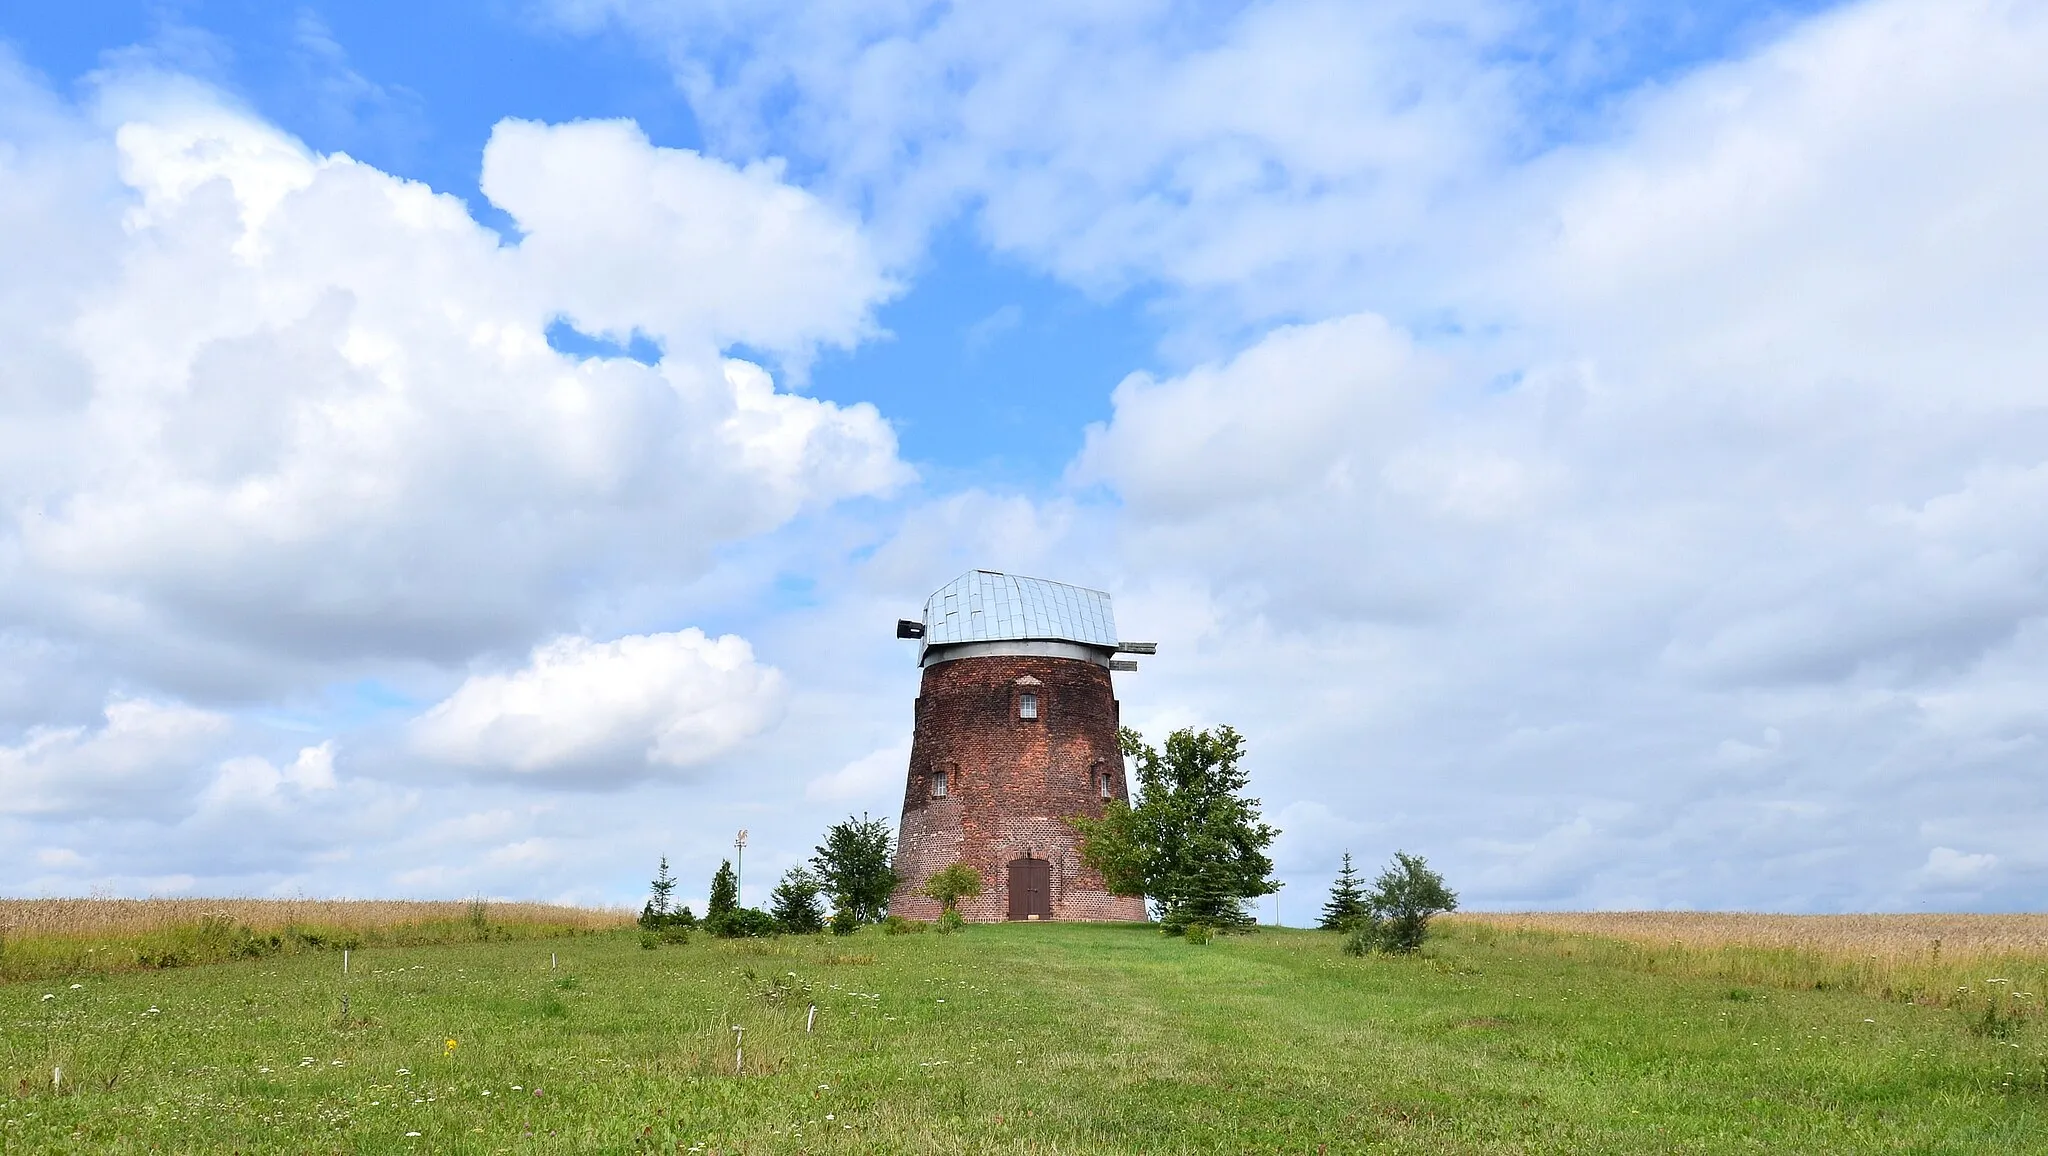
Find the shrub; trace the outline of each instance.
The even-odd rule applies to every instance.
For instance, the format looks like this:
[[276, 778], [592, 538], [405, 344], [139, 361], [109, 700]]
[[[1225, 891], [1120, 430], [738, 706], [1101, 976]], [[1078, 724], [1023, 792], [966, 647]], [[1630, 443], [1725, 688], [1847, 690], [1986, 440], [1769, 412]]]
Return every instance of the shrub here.
[[976, 897], [982, 893], [983, 881], [979, 873], [965, 862], [955, 862], [930, 876], [921, 889], [921, 894], [940, 902], [943, 912], [955, 911], [960, 898]]
[[1456, 909], [1457, 896], [1446, 887], [1441, 875], [1429, 869], [1424, 858], [1397, 851], [1395, 859], [1377, 878], [1371, 892], [1366, 897], [1367, 914], [1353, 923], [1342, 950], [1347, 954], [1357, 956], [1372, 952], [1413, 953], [1423, 945], [1432, 917]]
[[941, 934], [950, 934], [964, 929], [966, 925], [965, 921], [957, 909], [948, 908], [943, 910], [935, 926], [937, 931]]
[[1190, 923], [1183, 926], [1182, 933], [1187, 943], [1199, 945], [1208, 943], [1212, 937], [1213, 931], [1209, 925], [1202, 923]]
[[692, 929], [687, 926], [672, 924], [662, 927], [656, 934], [660, 942], [665, 945], [677, 946], [686, 945], [691, 937]]
[[829, 928], [834, 936], [850, 936], [859, 928], [859, 920], [851, 910], [843, 906], [834, 911], [829, 922]]
[[752, 938], [772, 936], [780, 933], [780, 926], [772, 915], [759, 909], [747, 908], [737, 908], [707, 918], [704, 922], [705, 929], [715, 937], [725, 939]]
[[921, 933], [926, 930], [928, 925], [920, 921], [910, 920], [894, 914], [885, 917], [881, 922], [884, 933], [891, 935]]
[[641, 931], [639, 938], [639, 945], [644, 950], [655, 950], [660, 944], [660, 938], [658, 933], [653, 931]]

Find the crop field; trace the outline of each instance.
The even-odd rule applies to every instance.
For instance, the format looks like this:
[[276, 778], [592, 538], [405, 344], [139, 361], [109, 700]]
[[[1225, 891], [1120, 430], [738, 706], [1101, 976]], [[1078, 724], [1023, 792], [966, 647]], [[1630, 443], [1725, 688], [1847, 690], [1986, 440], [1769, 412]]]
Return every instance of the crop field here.
[[631, 927], [634, 913], [621, 909], [579, 908], [544, 904], [367, 900], [152, 899], [72, 898], [68, 899], [0, 899], [0, 981], [175, 967], [325, 950], [561, 937]]
[[1884, 999], [1980, 1010], [1991, 1007], [2017, 1017], [2039, 1017], [2048, 987], [2048, 914], [1932, 914], [1805, 916], [1702, 912], [1589, 912], [1585, 913], [1477, 913], [1452, 916], [1450, 925], [1501, 931], [1520, 944], [1546, 943], [1548, 949], [1650, 972], [1757, 985], [1851, 991]]
[[1269, 930], [1193, 946], [1138, 926], [996, 925], [961, 933], [711, 941], [649, 947], [633, 932], [355, 949], [346, 976], [337, 951], [309, 950], [219, 964], [0, 983], [0, 1149], [9, 1152], [299, 1152], [432, 1153], [621, 1152], [1287, 1152], [1291, 1153], [2048, 1152], [2048, 1027], [2026, 1015], [1986, 1022], [1974, 1011], [1804, 985], [1764, 986], [1644, 969], [1598, 945], [1624, 941], [1451, 922], [1421, 957], [1345, 957], [1334, 934]]

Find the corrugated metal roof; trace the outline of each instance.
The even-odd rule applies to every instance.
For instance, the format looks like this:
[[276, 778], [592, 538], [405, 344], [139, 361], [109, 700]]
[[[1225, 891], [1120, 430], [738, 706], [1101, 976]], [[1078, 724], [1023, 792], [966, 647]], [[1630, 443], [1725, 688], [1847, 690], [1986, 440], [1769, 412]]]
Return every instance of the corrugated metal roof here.
[[1042, 579], [1016, 576], [985, 570], [973, 570], [942, 587], [927, 601], [924, 614], [926, 646], [966, 642], [1029, 639], [1063, 640], [1114, 649], [1118, 642], [1108, 593]]

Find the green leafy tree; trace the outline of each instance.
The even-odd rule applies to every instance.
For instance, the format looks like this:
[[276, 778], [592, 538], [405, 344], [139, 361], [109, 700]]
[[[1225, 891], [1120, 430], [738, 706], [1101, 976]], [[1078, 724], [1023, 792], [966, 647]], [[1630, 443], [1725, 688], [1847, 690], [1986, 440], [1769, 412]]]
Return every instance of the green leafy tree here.
[[1121, 732], [1122, 750], [1135, 767], [1140, 799], [1135, 805], [1110, 800], [1101, 819], [1069, 819], [1082, 838], [1082, 861], [1101, 874], [1112, 894], [1148, 896], [1158, 908], [1163, 928], [1176, 934], [1192, 923], [1223, 930], [1253, 925], [1244, 903], [1277, 890], [1266, 849], [1279, 832], [1260, 819], [1260, 801], [1244, 796], [1249, 776], [1242, 770], [1243, 737], [1226, 725], [1212, 731], [1178, 730], [1169, 735], [1163, 749], [1155, 749], [1128, 727]]
[[707, 923], [736, 909], [739, 901], [737, 879], [730, 860], [723, 860], [712, 881], [707, 906]]
[[771, 894], [770, 913], [785, 931], [795, 934], [814, 934], [824, 929], [824, 915], [819, 901], [820, 885], [815, 876], [801, 865], [791, 867], [783, 876]]
[[1427, 937], [1428, 924], [1433, 917], [1456, 909], [1457, 898], [1438, 873], [1428, 868], [1424, 858], [1397, 851], [1394, 862], [1379, 874], [1367, 899], [1369, 918], [1356, 925], [1344, 949], [1353, 955], [1373, 951], [1411, 953], [1419, 949]]
[[966, 862], [956, 862], [930, 876], [921, 890], [924, 895], [941, 903], [943, 912], [955, 912], [960, 899], [980, 896], [983, 885], [982, 876]]
[[891, 864], [894, 840], [888, 822], [863, 815], [858, 819], [850, 817], [828, 828], [824, 843], [817, 847], [812, 862], [826, 892], [833, 897], [835, 908], [849, 910], [858, 922], [878, 922], [886, 913], [889, 898], [899, 879]]
[[1341, 931], [1349, 930], [1370, 915], [1370, 908], [1351, 855], [1347, 850], [1342, 857], [1342, 867], [1330, 890], [1330, 896], [1324, 907], [1320, 925], [1321, 929]]

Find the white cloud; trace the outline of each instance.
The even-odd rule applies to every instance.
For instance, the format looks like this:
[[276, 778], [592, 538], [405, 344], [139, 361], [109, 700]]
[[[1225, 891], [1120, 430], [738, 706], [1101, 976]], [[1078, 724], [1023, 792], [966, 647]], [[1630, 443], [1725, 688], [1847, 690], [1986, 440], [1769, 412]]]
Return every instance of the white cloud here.
[[1978, 883], [1997, 866], [1998, 856], [1986, 853], [1966, 854], [1947, 847], [1936, 847], [1930, 850], [1920, 873], [1922, 879], [1932, 886], [1949, 887]]
[[476, 674], [415, 722], [411, 738], [416, 749], [435, 760], [502, 775], [567, 774], [584, 783], [610, 783], [699, 766], [724, 755], [775, 720], [785, 691], [780, 672], [757, 663], [748, 642], [731, 634], [712, 640], [694, 628], [674, 633], [630, 636], [606, 643], [565, 636], [536, 648], [526, 666], [508, 674]]
[[584, 331], [626, 337], [636, 328], [682, 346], [742, 344], [800, 355], [819, 343], [850, 345], [875, 331], [868, 311], [897, 289], [884, 275], [856, 220], [827, 207], [807, 192], [783, 182], [780, 164], [760, 161], [740, 169], [687, 150], [654, 148], [631, 121], [599, 121], [557, 126], [512, 120], [499, 123], [484, 154], [482, 190], [528, 233], [519, 246], [521, 262], [554, 287], [565, 313]]
[[260, 756], [241, 756], [222, 763], [212, 782], [201, 797], [201, 805], [216, 808], [226, 807], [275, 806], [285, 791], [302, 794], [331, 791], [336, 787], [332, 741], [317, 746], [302, 748], [293, 761], [281, 769]]
[[1230, 297], [1262, 314], [1327, 306], [1332, 295], [1357, 301], [1360, 262], [1401, 245], [1432, 201], [1467, 178], [1520, 122], [1504, 47], [1525, 19], [1492, 2], [1249, 5], [1212, 20], [1146, 3], [843, 5], [804, 3], [685, 5], [659, 0], [557, 0], [546, 6], [573, 29], [619, 23], [667, 51], [698, 120], [726, 154], [752, 156], [786, 149], [812, 160], [840, 199], [873, 206], [881, 230], [904, 246], [965, 205], [977, 205], [980, 228], [994, 246], [1096, 287], [1151, 280]]
[[[16, 234], [53, 231], [87, 252], [54, 274], [40, 264], [7, 264], [0, 295], [38, 297], [33, 389], [0, 391], [1, 624], [106, 651], [122, 673], [202, 693], [262, 694], [394, 657], [457, 665], [485, 649], [523, 646], [569, 625], [576, 600], [618, 583], [682, 583], [705, 570], [713, 549], [847, 496], [884, 493], [906, 478], [890, 429], [869, 405], [842, 406], [778, 391], [763, 369], [719, 356], [722, 343], [744, 341], [794, 356], [867, 333], [869, 310], [892, 291], [856, 226], [761, 166], [741, 169], [650, 144], [624, 123], [504, 124], [486, 151], [487, 184], [528, 231], [512, 246], [472, 220], [460, 201], [341, 156], [324, 156], [190, 83], [128, 79], [104, 93], [105, 131], [74, 124], [7, 141], [27, 173], [50, 170], [52, 191], [0, 200]], [[661, 364], [565, 357], [547, 346], [545, 329], [563, 314], [597, 331], [653, 333], [666, 343]], [[64, 167], [71, 152], [100, 157], [121, 179], [96, 188]], [[42, 214], [61, 191], [74, 194], [60, 212]]]
[[159, 807], [190, 784], [204, 750], [228, 730], [228, 720], [219, 714], [180, 705], [126, 698], [108, 703], [99, 727], [39, 727], [30, 729], [19, 744], [0, 747], [0, 815], [142, 814]]
[[813, 778], [805, 787], [805, 798], [829, 802], [866, 801], [879, 803], [884, 812], [903, 782], [910, 754], [909, 744], [904, 742], [877, 750], [852, 761], [833, 772]]

